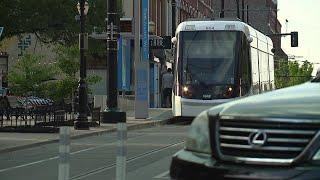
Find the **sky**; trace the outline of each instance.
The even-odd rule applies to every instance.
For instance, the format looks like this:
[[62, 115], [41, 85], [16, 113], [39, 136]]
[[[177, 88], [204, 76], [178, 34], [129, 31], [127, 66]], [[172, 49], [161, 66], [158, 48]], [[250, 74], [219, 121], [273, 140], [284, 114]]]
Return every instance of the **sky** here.
[[[282, 37], [282, 47], [288, 55], [303, 56], [303, 58], [297, 58], [297, 60], [307, 60], [311, 62], [318, 63], [314, 65], [314, 70], [313, 75], [315, 75], [317, 69], [320, 68], [320, 8], [320, 0], [278, 0], [278, 18], [282, 26], [282, 33], [294, 31], [299, 31], [299, 47], [290, 47], [290, 36]], [[286, 24], [286, 18], [289, 21]]]

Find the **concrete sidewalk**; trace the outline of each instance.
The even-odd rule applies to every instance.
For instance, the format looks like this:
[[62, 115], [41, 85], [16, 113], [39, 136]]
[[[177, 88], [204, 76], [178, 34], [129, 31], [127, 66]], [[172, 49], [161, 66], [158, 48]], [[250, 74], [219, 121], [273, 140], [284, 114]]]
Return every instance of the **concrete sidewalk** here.
[[[4, 133], [0, 132], [0, 153], [10, 152], [23, 149], [34, 147], [45, 144], [53, 143], [59, 141], [59, 133]], [[142, 119], [134, 119], [134, 111], [127, 111], [127, 129], [129, 130], [145, 128], [160, 125], [167, 124], [172, 117], [171, 109], [159, 108], [155, 108], [153, 109], [149, 109], [149, 117], [151, 117], [146, 120]], [[71, 126], [71, 139], [75, 139], [107, 133], [116, 132], [116, 124], [104, 124], [102, 123], [100, 127], [91, 127], [90, 130], [75, 130]]]

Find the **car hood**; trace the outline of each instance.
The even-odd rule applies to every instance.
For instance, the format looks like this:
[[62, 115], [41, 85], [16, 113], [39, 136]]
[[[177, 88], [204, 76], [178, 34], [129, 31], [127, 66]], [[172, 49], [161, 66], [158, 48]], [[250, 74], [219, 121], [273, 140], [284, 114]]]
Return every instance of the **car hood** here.
[[313, 83], [309, 82], [301, 85], [291, 87], [277, 90], [269, 92], [240, 99], [229, 103], [223, 104], [221, 106], [213, 108], [209, 110], [209, 114], [216, 115], [218, 111], [219, 115], [223, 116], [246, 117], [258, 117], [281, 118], [288, 118], [319, 119], [320, 122], [320, 83]]

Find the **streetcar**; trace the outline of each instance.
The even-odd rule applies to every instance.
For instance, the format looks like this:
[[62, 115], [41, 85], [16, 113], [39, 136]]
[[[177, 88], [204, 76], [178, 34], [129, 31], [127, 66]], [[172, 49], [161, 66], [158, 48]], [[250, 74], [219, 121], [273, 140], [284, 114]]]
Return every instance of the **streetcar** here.
[[270, 38], [243, 22], [234, 20], [212, 20], [210, 21], [187, 21], [183, 22], [177, 27], [175, 35], [172, 39], [174, 46], [174, 80], [172, 98], [172, 109], [174, 117], [194, 117], [204, 110], [223, 103], [228, 102], [240, 97], [256, 94], [275, 89], [274, 74], [274, 64], [273, 45]]

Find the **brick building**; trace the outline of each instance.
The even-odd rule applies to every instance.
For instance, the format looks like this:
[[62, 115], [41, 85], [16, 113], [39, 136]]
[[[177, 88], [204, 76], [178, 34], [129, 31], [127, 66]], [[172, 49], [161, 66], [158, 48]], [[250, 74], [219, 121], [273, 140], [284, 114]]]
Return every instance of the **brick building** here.
[[[278, 5], [277, 0], [239, 0], [240, 14], [240, 19], [245, 22], [251, 25], [251, 26], [265, 34], [269, 35], [277, 33], [281, 33], [281, 24], [277, 18]], [[225, 7], [224, 14], [225, 18], [237, 18], [237, 5], [236, 0], [224, 0], [224, 9]], [[282, 50], [281, 45], [281, 37], [270, 36], [273, 42], [275, 50], [275, 59], [283, 59], [287, 60], [288, 58], [287, 54]], [[221, 0], [213, 0], [214, 14], [214, 18], [219, 18], [221, 11]], [[244, 10], [241, 8], [244, 7]]]
[[178, 24], [190, 18], [209, 18], [213, 17], [214, 13], [213, 6], [213, 1], [215, 0], [177, 0], [176, 3], [177, 11], [176, 15], [177, 19], [177, 24]]

